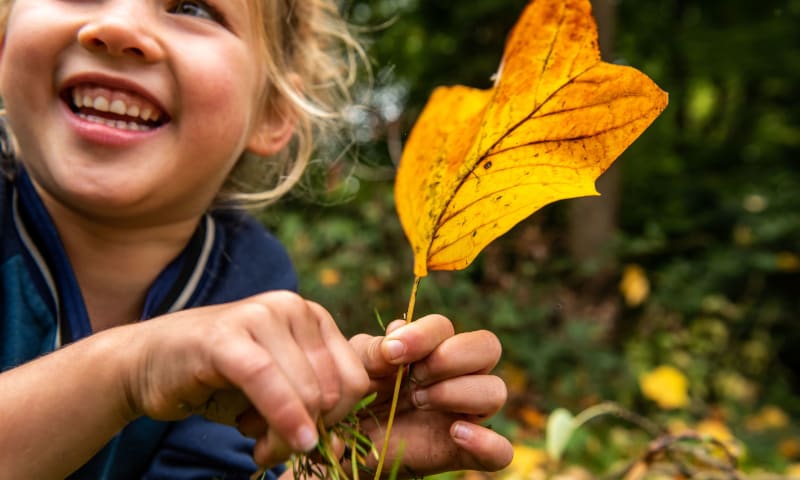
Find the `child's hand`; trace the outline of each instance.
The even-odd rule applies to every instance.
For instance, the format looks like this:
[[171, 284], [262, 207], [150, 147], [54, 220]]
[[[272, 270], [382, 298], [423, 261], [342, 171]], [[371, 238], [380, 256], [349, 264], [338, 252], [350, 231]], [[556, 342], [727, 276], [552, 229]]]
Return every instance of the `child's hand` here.
[[[357, 336], [350, 340], [363, 361], [371, 380], [370, 391], [379, 391], [379, 398], [372, 405], [373, 412], [385, 424], [398, 364], [411, 363], [409, 386], [402, 390], [385, 469], [387, 473], [393, 463], [393, 455], [400, 441], [404, 441], [400, 474], [416, 476], [451, 470], [468, 469], [495, 471], [509, 465], [513, 455], [512, 446], [507, 439], [478, 423], [497, 412], [505, 403], [507, 392], [504, 382], [498, 377], [489, 374], [500, 358], [501, 346], [495, 335], [487, 331], [477, 331], [455, 335], [451, 321], [439, 315], [429, 315], [407, 325], [399, 320], [389, 325], [386, 337]], [[379, 451], [383, 440], [383, 430], [371, 425], [368, 432]]]
[[[253, 456], [258, 464], [271, 465], [286, 459], [291, 452], [308, 451], [317, 441], [315, 421], [322, 415], [328, 424], [342, 419], [367, 392], [368, 378], [362, 364], [327, 312], [320, 306], [289, 292], [271, 292], [228, 304], [187, 310], [142, 323], [136, 337], [141, 352], [127, 386], [133, 415], [146, 415], [156, 419], [175, 420], [197, 413], [238, 422], [241, 431], [257, 439]], [[241, 395], [230, 391], [242, 391], [249, 401], [241, 402]]]

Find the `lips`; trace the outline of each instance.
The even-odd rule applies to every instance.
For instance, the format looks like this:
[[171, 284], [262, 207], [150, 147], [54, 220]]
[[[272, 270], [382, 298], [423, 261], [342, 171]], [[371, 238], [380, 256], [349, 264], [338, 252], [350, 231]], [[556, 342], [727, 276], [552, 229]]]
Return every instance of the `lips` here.
[[150, 131], [163, 125], [169, 121], [169, 116], [154, 102], [130, 89], [110, 87], [91, 82], [74, 84], [63, 91], [61, 96], [75, 115], [86, 121], [121, 130], [132, 131]]

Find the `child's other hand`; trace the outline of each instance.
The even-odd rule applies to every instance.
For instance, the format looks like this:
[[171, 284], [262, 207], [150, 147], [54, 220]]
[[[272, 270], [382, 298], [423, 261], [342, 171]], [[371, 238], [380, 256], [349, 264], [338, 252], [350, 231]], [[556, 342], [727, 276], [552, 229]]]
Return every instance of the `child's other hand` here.
[[[411, 363], [409, 386], [402, 390], [385, 469], [390, 469], [393, 463], [392, 452], [396, 451], [399, 441], [405, 439], [400, 474], [416, 476], [451, 470], [469, 469], [495, 471], [509, 465], [514, 452], [509, 441], [495, 432], [478, 424], [503, 407], [507, 397], [506, 386], [500, 378], [489, 374], [500, 358], [501, 346], [495, 335], [485, 330], [454, 335], [453, 323], [439, 315], [429, 315], [407, 325], [401, 320], [388, 325], [386, 338], [358, 335], [350, 341], [359, 354], [371, 379], [370, 391], [379, 391], [379, 397], [371, 407], [379, 419], [385, 424], [398, 364]], [[379, 450], [382, 443], [383, 431], [373, 426], [368, 432]]]
[[[163, 420], [175, 420], [197, 413], [236, 420], [244, 433], [257, 439], [253, 455], [257, 463], [269, 466], [286, 459], [290, 453], [310, 450], [316, 443], [316, 419], [322, 415], [328, 424], [342, 419], [366, 393], [369, 381], [363, 365], [328, 313], [319, 305], [288, 292], [270, 292], [232, 303], [183, 311], [141, 323], [133, 341], [140, 347], [130, 349], [139, 353], [126, 386], [133, 416], [144, 415]], [[249, 401], [241, 402], [241, 395], [230, 391], [242, 391]], [[226, 412], [232, 406], [236, 411]]]

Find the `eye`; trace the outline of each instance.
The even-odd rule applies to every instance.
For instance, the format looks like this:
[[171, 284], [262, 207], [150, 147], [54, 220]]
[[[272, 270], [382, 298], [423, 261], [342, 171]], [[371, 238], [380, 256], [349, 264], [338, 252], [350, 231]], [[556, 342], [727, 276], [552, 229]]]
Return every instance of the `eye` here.
[[168, 13], [192, 16], [220, 23], [224, 23], [222, 16], [216, 9], [204, 1], [194, 0], [179, 0], [172, 3], [172, 5], [167, 9]]

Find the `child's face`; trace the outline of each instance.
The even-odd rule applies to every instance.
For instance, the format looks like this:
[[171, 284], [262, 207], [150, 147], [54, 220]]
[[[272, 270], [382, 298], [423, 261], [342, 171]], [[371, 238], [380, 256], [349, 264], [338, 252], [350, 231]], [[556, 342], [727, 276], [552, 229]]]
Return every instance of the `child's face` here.
[[270, 121], [261, 102], [265, 87], [258, 39], [251, 22], [249, 0], [184, 1], [180, 0], [103, 0], [99, 1], [15, 0], [11, 11], [0, 61], [0, 88], [23, 160], [48, 201], [54, 201], [84, 215], [157, 221], [176, 221], [193, 217], [205, 210], [242, 151], [249, 148], [260, 154], [270, 154], [283, 146], [292, 128], [285, 120]]

